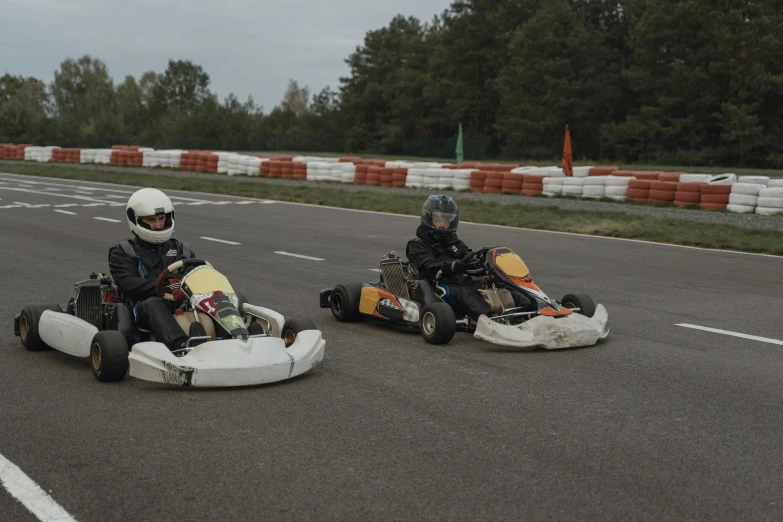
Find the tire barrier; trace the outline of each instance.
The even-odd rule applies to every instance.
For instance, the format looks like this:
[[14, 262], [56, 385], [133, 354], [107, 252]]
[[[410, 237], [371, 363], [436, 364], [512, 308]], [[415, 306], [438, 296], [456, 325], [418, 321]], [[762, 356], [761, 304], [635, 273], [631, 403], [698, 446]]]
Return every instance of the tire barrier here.
[[595, 199], [631, 200], [655, 205], [672, 204], [676, 206], [768, 215], [783, 213], [783, 180], [762, 176], [738, 176], [733, 173], [715, 175], [677, 172], [622, 170], [615, 166], [573, 166], [573, 177], [566, 177], [561, 166], [545, 166], [465, 162], [459, 165], [420, 161], [389, 161], [382, 159], [365, 159], [355, 156], [333, 157], [290, 155], [272, 157], [262, 154], [244, 154], [222, 151], [178, 149], [158, 150], [137, 145], [116, 145], [103, 149], [69, 148], [23, 144], [0, 143], [0, 159], [53, 163], [71, 163], [176, 169], [210, 173], [361, 184], [389, 187], [424, 188], [435, 191], [449, 190], [528, 195], [565, 196]]
[[760, 188], [755, 214], [767, 215], [782, 214], [783, 212], [783, 187]]

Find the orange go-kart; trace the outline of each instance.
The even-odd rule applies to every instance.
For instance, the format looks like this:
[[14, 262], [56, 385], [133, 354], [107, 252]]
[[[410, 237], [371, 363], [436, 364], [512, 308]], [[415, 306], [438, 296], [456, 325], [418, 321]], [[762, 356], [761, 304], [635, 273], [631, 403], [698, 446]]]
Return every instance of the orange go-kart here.
[[[343, 284], [320, 291], [320, 307], [330, 308], [337, 321], [349, 322], [372, 318], [418, 330], [427, 343], [438, 344], [449, 343], [457, 330], [472, 332], [474, 337], [496, 344], [515, 347], [539, 347], [550, 349], [590, 346], [609, 334], [608, 313], [603, 305], [596, 305], [588, 295], [580, 292], [569, 293], [560, 300], [552, 300], [535, 284], [525, 263], [512, 249], [505, 247], [486, 247], [470, 253], [461, 260], [467, 267], [464, 271], [478, 282], [478, 291], [493, 311], [490, 316], [482, 315], [476, 323], [467, 317], [457, 318], [454, 309], [445, 301], [446, 291], [437, 280], [432, 284], [420, 276], [412, 265], [402, 260], [394, 251], [383, 257], [380, 263], [380, 278], [378, 282]], [[535, 305], [535, 310], [516, 307], [509, 288], [513, 288], [527, 296]]]

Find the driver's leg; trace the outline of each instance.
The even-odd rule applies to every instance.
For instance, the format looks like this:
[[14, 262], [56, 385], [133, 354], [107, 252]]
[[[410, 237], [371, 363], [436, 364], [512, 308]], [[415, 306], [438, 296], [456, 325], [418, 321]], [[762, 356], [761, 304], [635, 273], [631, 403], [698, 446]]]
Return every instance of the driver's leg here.
[[170, 350], [175, 350], [183, 348], [187, 342], [188, 336], [174, 318], [173, 313], [174, 305], [169, 303], [158, 297], [152, 297], [138, 303], [137, 308], [137, 321], [141, 327], [152, 331], [158, 342], [165, 343]]
[[483, 314], [489, 316], [492, 314], [492, 310], [488, 303], [481, 297], [477, 291], [477, 286], [471, 285], [467, 286], [452, 284], [450, 286], [450, 299], [455, 307], [465, 311], [465, 314], [475, 321], [478, 321], [479, 316]]

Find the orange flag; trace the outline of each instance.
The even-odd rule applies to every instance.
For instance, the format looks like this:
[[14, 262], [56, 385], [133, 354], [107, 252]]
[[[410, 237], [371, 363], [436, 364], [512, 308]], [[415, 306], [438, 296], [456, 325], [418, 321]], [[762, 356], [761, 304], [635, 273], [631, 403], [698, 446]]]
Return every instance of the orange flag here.
[[570, 132], [569, 127], [570, 126], [566, 125], [565, 130], [565, 139], [563, 153], [563, 157], [562, 166], [566, 176], [571, 177], [573, 176], [573, 159], [572, 154]]

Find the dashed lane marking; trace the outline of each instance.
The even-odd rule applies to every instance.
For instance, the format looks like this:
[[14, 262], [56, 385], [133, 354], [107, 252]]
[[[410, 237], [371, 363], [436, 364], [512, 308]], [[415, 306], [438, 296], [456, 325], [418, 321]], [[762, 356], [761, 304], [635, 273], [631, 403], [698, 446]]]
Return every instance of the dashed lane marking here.
[[292, 253], [281, 251], [276, 251], [273, 253], [277, 254], [304, 259], [316, 261], [324, 261], [324, 259], [315, 257]]
[[201, 237], [201, 239], [216, 242], [233, 245], [241, 245], [241, 243], [225, 240], [215, 238], [207, 237]]

